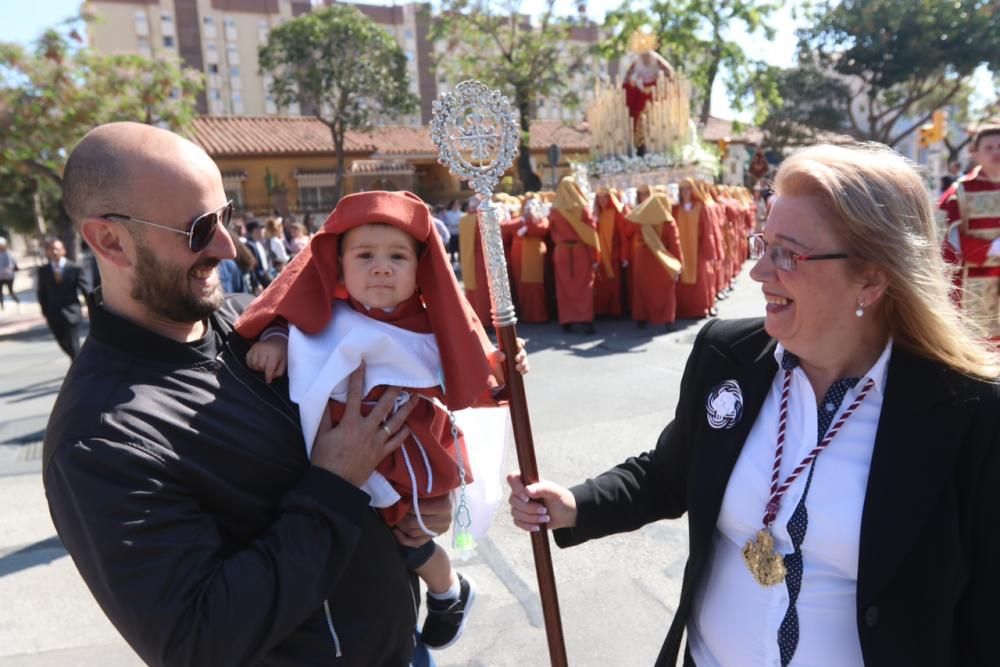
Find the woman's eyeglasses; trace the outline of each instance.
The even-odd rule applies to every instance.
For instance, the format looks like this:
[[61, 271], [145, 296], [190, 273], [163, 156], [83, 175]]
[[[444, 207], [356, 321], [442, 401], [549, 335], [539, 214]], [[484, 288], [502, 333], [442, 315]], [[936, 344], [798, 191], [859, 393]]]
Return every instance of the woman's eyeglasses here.
[[233, 202], [230, 200], [220, 209], [206, 213], [194, 219], [186, 231], [125, 215], [111, 213], [100, 216], [107, 219], [118, 219], [148, 225], [188, 236], [190, 250], [195, 253], [199, 253], [205, 249], [213, 239], [217, 229], [220, 224], [224, 227], [228, 226], [233, 212]]
[[750, 259], [757, 260], [767, 254], [773, 265], [781, 270], [789, 272], [795, 270], [798, 261], [806, 261], [840, 259], [845, 259], [850, 256], [845, 253], [815, 254], [799, 254], [778, 245], [770, 245], [760, 233], [748, 235]]

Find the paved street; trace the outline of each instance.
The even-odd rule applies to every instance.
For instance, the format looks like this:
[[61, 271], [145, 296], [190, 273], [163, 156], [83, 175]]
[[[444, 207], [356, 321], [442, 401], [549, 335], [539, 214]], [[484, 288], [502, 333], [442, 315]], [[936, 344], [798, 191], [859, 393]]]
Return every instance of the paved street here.
[[[21, 283], [23, 300], [20, 316], [8, 309], [0, 317], [0, 521], [0, 665], [110, 667], [141, 664], [103, 617], [60, 544], [49, 519], [40, 478], [41, 441], [48, 413], [69, 363], [40, 320], [28, 283]], [[700, 324], [691, 321], [671, 334], [654, 327], [641, 331], [628, 321], [598, 321], [596, 336], [565, 335], [555, 324], [521, 327], [518, 332], [527, 339], [532, 368], [526, 382], [539, 467], [543, 476], [565, 484], [575, 483], [653, 445], [674, 409], [682, 369]], [[674, 612], [686, 555], [687, 527], [683, 520], [653, 525], [637, 532], [553, 553], [570, 665], [652, 665]], [[474, 578], [480, 590], [473, 616], [461, 642], [435, 656], [440, 666], [527, 666], [549, 664], [528, 537], [514, 528], [502, 505], [488, 539], [481, 540], [476, 554], [460, 567]], [[752, 317], [763, 313], [763, 298], [744, 270], [731, 297], [720, 303], [721, 317]], [[507, 468], [516, 466], [512, 447]]]

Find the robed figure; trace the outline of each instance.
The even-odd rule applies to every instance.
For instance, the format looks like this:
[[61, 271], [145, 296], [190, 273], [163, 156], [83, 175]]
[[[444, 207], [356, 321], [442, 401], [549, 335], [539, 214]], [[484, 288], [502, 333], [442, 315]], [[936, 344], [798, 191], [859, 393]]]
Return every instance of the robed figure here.
[[601, 255], [598, 234], [589, 203], [572, 177], [567, 176], [560, 181], [549, 216], [550, 234], [555, 244], [554, 262], [558, 317], [560, 323], [567, 332], [574, 323], [582, 324], [584, 333], [593, 332], [595, 268], [599, 265]]
[[678, 228], [682, 252], [685, 259], [676, 288], [677, 308], [677, 317], [684, 319], [700, 319], [708, 316], [714, 306], [716, 287], [715, 267], [717, 259], [717, 248], [714, 238], [713, 224], [700, 193], [692, 179], [687, 178], [679, 185], [680, 203], [673, 209]]
[[459, 219], [459, 250], [462, 282], [466, 298], [486, 330], [491, 326], [491, 303], [477, 212], [480, 203], [478, 197], [469, 200], [468, 212]]
[[647, 322], [655, 324], [672, 324], [676, 318], [675, 283], [682, 269], [683, 256], [679, 240], [677, 227], [671, 212], [671, 203], [666, 195], [656, 192], [626, 216], [632, 227], [632, 245], [631, 249], [633, 282], [632, 299], [632, 316], [642, 328]]
[[956, 268], [955, 282], [959, 289], [956, 294], [963, 310], [979, 324], [991, 339], [1000, 342], [1000, 126], [991, 126], [978, 132], [972, 153], [980, 159], [980, 165], [954, 183], [941, 198], [940, 207], [947, 214], [948, 226], [945, 247], [945, 256]]
[[670, 64], [655, 50], [655, 41], [649, 35], [633, 36], [632, 47], [637, 55], [626, 72], [623, 85], [630, 118], [632, 122], [634, 143], [641, 156], [645, 151], [645, 138], [640, 120], [642, 113], [651, 100], [661, 73], [669, 80], [674, 79], [674, 71]]
[[521, 216], [513, 220], [510, 226], [514, 231], [512, 235], [511, 262], [511, 276], [514, 284], [518, 307], [518, 317], [521, 322], [542, 323], [549, 321], [545, 265], [547, 252], [546, 239], [549, 233], [549, 220], [544, 214], [540, 199], [533, 192], [525, 198]]
[[602, 187], [598, 190], [595, 205], [596, 220], [601, 250], [601, 261], [596, 271], [595, 284], [595, 311], [596, 315], [620, 316], [624, 313], [623, 294], [623, 286], [625, 282], [625, 272], [630, 260], [628, 237], [630, 222], [625, 218], [629, 211], [627, 206], [623, 205], [616, 194], [607, 188]]

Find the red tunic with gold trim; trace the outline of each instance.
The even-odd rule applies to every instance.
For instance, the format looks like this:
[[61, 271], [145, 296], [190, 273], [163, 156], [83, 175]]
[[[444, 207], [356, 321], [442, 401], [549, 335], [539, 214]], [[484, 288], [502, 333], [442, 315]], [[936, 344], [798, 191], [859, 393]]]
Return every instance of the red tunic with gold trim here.
[[984, 327], [988, 335], [995, 340], [1000, 340], [1000, 240], [1000, 188], [1000, 181], [987, 178], [978, 167], [950, 187], [942, 197], [939, 206], [947, 215], [948, 225], [944, 250], [945, 258], [956, 266], [955, 282], [961, 289], [956, 293], [962, 308]]

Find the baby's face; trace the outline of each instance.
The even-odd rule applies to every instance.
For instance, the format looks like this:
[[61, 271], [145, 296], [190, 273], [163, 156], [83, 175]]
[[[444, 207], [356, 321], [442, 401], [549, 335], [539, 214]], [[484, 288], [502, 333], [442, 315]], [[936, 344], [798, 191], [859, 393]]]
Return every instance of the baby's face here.
[[387, 224], [364, 224], [349, 231], [343, 236], [342, 273], [343, 281], [349, 294], [368, 308], [390, 309], [410, 298], [416, 290], [417, 255], [415, 239], [405, 232]]

